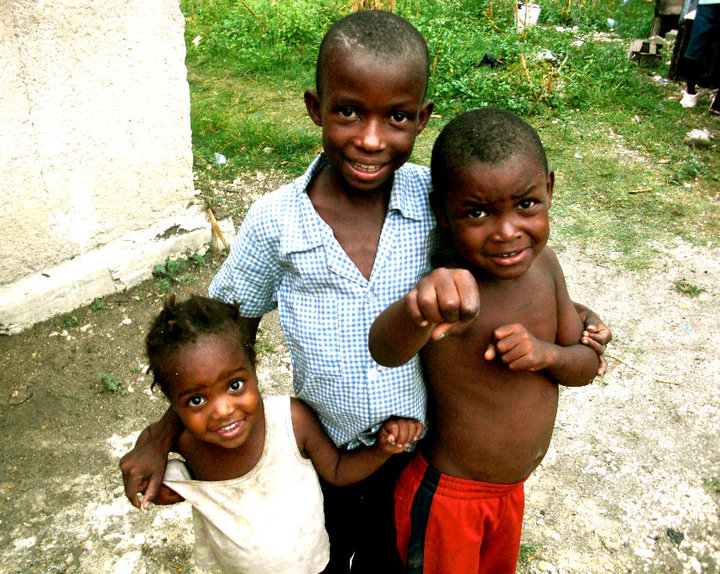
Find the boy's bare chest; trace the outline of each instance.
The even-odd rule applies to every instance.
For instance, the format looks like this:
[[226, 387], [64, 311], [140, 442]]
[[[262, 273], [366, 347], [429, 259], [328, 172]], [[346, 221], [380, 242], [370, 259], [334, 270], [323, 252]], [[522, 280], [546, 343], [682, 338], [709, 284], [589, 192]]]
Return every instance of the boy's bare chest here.
[[468, 335], [472, 335], [475, 344], [489, 342], [493, 331], [500, 326], [512, 324], [522, 324], [534, 337], [554, 343], [557, 329], [557, 305], [554, 279], [546, 273], [535, 272], [532, 268], [520, 281], [502, 281], [484, 285], [479, 283], [480, 301], [480, 313]]

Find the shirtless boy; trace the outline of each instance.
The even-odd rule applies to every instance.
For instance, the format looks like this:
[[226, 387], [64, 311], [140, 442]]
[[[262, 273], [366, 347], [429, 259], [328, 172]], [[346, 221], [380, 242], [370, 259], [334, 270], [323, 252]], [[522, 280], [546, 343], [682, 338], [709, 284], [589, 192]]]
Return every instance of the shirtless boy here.
[[581, 342], [584, 328], [567, 292], [563, 272], [552, 249], [546, 246], [549, 234], [548, 214], [555, 180], [536, 130], [513, 114], [496, 108], [470, 111], [449, 122], [434, 145], [431, 169], [434, 190], [430, 198], [439, 226], [449, 245], [443, 265], [419, 281], [415, 288], [377, 317], [370, 331], [370, 351], [376, 361], [384, 366], [400, 366], [420, 351], [428, 393], [429, 435], [420, 451], [402, 473], [395, 491], [395, 515], [399, 550], [409, 572], [440, 573], [450, 572], [508, 574], [516, 571], [524, 504], [523, 482], [541, 462], [550, 444], [558, 402], [558, 386], [583, 386], [592, 381], [598, 369], [598, 356]]

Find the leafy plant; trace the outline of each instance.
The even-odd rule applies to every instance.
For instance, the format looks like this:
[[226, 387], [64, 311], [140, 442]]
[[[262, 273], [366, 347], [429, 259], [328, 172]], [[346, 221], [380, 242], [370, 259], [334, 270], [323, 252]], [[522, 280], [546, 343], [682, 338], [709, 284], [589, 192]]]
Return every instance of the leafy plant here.
[[95, 298], [92, 303], [90, 307], [92, 311], [98, 311], [104, 308], [104, 303], [103, 298]]
[[173, 283], [191, 283], [198, 280], [189, 273], [181, 273], [185, 269], [187, 264], [187, 260], [183, 258], [173, 260], [168, 257], [164, 264], [157, 264], [153, 267], [152, 274], [156, 279], [156, 283], [160, 289], [166, 292], [171, 291]]
[[62, 328], [71, 328], [79, 326], [79, 319], [77, 315], [73, 314], [69, 314], [64, 316], [61, 324]]
[[107, 374], [103, 374], [101, 378], [100, 385], [100, 392], [107, 393], [116, 393], [121, 391], [123, 385], [121, 380], [117, 377]]

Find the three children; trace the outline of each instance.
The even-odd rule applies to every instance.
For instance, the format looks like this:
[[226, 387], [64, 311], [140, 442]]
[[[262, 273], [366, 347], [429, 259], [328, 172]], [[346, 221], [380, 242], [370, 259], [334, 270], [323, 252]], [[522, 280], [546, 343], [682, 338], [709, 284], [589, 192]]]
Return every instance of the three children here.
[[170, 460], [157, 503], [173, 503], [180, 497], [192, 503], [196, 544], [196, 562], [204, 569], [219, 568], [228, 573], [277, 574], [285, 572], [316, 574], [322, 571], [329, 559], [329, 542], [324, 526], [323, 499], [316, 472], [333, 484], [350, 484], [370, 475], [394, 454], [402, 452], [420, 437], [422, 426], [418, 421], [396, 418], [384, 422], [374, 446], [340, 452], [322, 429], [313, 411], [297, 398], [275, 396], [264, 399], [260, 394], [254, 367], [254, 350], [243, 330], [237, 307], [209, 298], [194, 296], [179, 304], [171, 297], [155, 320], [145, 343], [152, 373], [184, 426], [174, 448], [186, 461]]
[[598, 370], [598, 355], [580, 342], [584, 328], [568, 294], [562, 270], [552, 249], [546, 245], [549, 235], [548, 213], [554, 186], [554, 172], [548, 169], [544, 149], [534, 129], [509, 111], [494, 109], [468, 111], [448, 123], [434, 144], [431, 167], [434, 189], [431, 200], [438, 224], [451, 244], [442, 266], [418, 282], [417, 286], [378, 317], [370, 331], [370, 348], [375, 361], [390, 367], [402, 364], [420, 351], [429, 398], [430, 417], [429, 434], [413, 461], [404, 469], [396, 487], [395, 510], [398, 546], [409, 573], [439, 574], [448, 572], [510, 574], [516, 571], [524, 504], [523, 482], [541, 462], [550, 444], [558, 402], [558, 386], [588, 385]]
[[[228, 302], [239, 301], [252, 337], [262, 315], [277, 307], [293, 362], [295, 394], [313, 408], [332, 440], [344, 450], [373, 443], [384, 421], [393, 415], [425, 423], [426, 396], [419, 359], [414, 357], [397, 369], [382, 368], [371, 358], [366, 340], [372, 321], [384, 309], [408, 292], [429, 269], [429, 235], [435, 224], [429, 200], [431, 185], [429, 169], [407, 163], [417, 136], [427, 124], [434, 105], [426, 96], [429, 69], [427, 44], [413, 25], [393, 13], [370, 10], [345, 16], [329, 29], [320, 47], [315, 88], [304, 93], [309, 116], [322, 128], [323, 151], [302, 177], [257, 201], [247, 214], [227, 260], [211, 284], [210, 295]], [[353, 572], [392, 572], [399, 568], [392, 512], [395, 483], [404, 461], [397, 455], [369, 478], [354, 486], [337, 488], [323, 482], [327, 527], [331, 544], [331, 560], [326, 572], [349, 572], [351, 556]], [[162, 419], [141, 433], [135, 448], [120, 461], [128, 498], [137, 506], [146, 506], [158, 493], [171, 443], [183, 426], [171, 409]], [[601, 354], [610, 332], [589, 312], [587, 342]]]

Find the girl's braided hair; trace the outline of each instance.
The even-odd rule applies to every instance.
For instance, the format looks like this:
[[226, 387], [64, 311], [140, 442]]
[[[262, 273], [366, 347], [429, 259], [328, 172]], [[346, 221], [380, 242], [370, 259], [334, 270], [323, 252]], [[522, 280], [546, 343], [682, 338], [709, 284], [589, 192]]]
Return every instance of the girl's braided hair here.
[[239, 303], [230, 304], [214, 299], [193, 294], [185, 301], [177, 302], [175, 293], [166, 299], [162, 310], [153, 322], [145, 341], [146, 349], [154, 379], [151, 388], [158, 384], [165, 395], [168, 396], [167, 382], [162, 375], [168, 359], [181, 348], [188, 344], [193, 343], [202, 335], [217, 334], [238, 337], [251, 363], [255, 365], [255, 351], [242, 318], [239, 313]]

